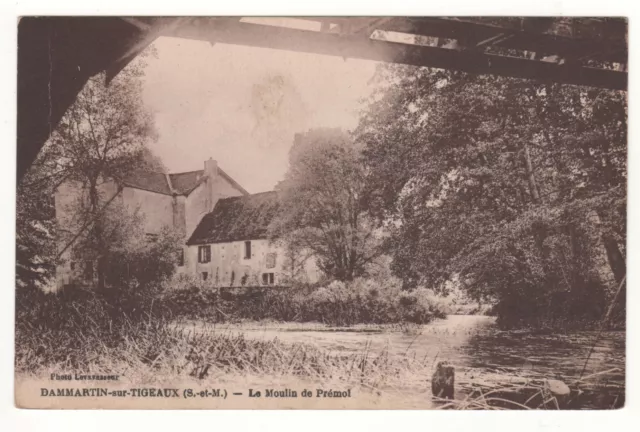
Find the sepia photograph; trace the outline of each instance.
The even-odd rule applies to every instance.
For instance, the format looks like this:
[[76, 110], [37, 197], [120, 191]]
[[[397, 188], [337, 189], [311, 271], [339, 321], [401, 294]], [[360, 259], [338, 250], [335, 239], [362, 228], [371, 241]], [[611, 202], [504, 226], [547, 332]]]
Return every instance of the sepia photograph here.
[[15, 290], [15, 403], [18, 408], [78, 409], [617, 410], [626, 405], [628, 21], [626, 17], [520, 16], [298, 16], [292, 17], [206, 16], [21, 16], [17, 22], [17, 154]]

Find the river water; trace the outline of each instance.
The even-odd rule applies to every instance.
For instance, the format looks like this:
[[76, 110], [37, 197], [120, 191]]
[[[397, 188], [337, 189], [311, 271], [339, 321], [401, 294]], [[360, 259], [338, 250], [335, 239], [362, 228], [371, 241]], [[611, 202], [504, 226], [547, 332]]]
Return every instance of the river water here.
[[[451, 315], [444, 319], [435, 321], [427, 325], [407, 329], [372, 326], [358, 326], [347, 328], [333, 328], [317, 324], [264, 324], [256, 323], [225, 327], [225, 332], [242, 333], [245, 337], [267, 340], [277, 338], [285, 342], [300, 342], [314, 345], [337, 354], [361, 353], [366, 349], [374, 355], [387, 350], [390, 355], [409, 356], [435, 364], [438, 360], [446, 360], [456, 366], [456, 382], [462, 384], [479, 380], [486, 384], [499, 386], [502, 381], [511, 381], [515, 375], [520, 379], [558, 379], [580, 389], [581, 401], [577, 408], [608, 408], [621, 406], [624, 402], [625, 370], [625, 331], [603, 332], [598, 338], [596, 332], [590, 331], [559, 333], [536, 331], [500, 331], [495, 324], [495, 317]], [[581, 377], [588, 377], [579, 383], [574, 382]]]

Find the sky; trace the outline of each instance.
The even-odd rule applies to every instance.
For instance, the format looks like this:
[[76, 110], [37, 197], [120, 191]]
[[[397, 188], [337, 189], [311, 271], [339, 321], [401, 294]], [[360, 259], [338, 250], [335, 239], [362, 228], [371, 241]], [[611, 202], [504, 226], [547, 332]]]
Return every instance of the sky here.
[[318, 127], [339, 127], [350, 130], [356, 126], [362, 99], [367, 97], [373, 89], [370, 80], [375, 72], [376, 62], [260, 48], [202, 42], [175, 38], [162, 37], [154, 42], [158, 58], [147, 58], [143, 98], [155, 117], [159, 140], [150, 146], [172, 173], [202, 169], [205, 160], [211, 157], [218, 161], [219, 166], [251, 193], [271, 190], [283, 178], [288, 166], [288, 154], [295, 133]]

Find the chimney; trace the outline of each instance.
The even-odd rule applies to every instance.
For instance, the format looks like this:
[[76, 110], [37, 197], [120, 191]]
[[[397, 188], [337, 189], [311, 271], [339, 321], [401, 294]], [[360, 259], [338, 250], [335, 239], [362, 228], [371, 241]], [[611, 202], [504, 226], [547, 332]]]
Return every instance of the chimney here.
[[207, 175], [213, 179], [215, 179], [218, 173], [217, 161], [212, 159], [213, 158], [209, 158], [209, 160], [205, 160], [204, 165], [204, 174]]
[[219, 197], [217, 193], [215, 184], [217, 179], [218, 173], [217, 161], [210, 158], [204, 162], [204, 175], [208, 177], [206, 181], [207, 195], [207, 212], [211, 212], [216, 204]]

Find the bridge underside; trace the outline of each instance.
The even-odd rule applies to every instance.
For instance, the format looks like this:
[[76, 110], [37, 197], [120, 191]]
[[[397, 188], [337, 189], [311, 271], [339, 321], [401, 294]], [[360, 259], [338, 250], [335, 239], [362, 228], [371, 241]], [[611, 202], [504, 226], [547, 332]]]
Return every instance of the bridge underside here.
[[527, 18], [345, 17], [255, 18], [227, 17], [223, 18], [149, 17], [27, 17], [20, 20], [18, 31], [18, 178], [22, 177], [51, 133], [88, 79], [105, 70], [109, 81], [157, 37], [169, 36], [221, 43], [277, 49], [462, 71], [620, 90], [627, 89], [627, 21], [619, 18]]

